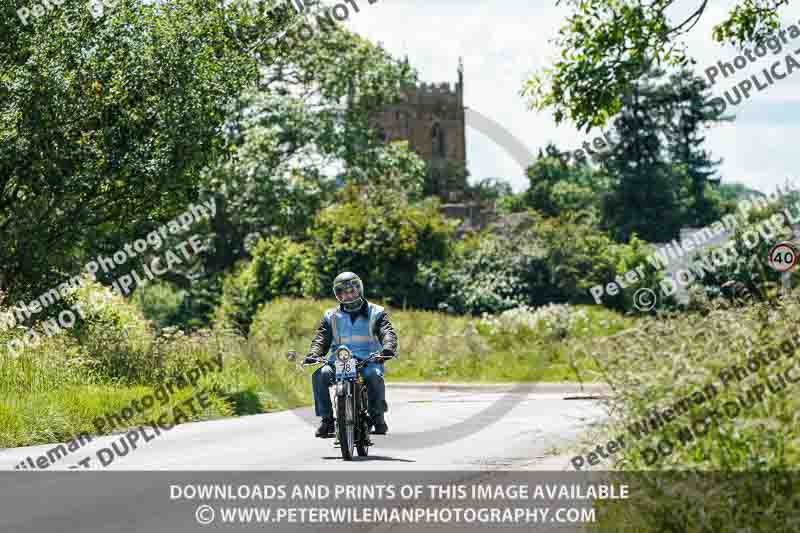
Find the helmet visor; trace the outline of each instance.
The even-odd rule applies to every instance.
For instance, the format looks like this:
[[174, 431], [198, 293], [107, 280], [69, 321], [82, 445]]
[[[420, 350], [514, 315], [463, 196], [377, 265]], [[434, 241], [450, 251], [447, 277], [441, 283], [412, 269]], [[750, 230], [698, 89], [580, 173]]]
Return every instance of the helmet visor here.
[[334, 293], [336, 298], [339, 303], [343, 303], [345, 304], [357, 302], [362, 297], [363, 291], [363, 286], [360, 279], [352, 279], [348, 280], [345, 280], [338, 283], [334, 286]]

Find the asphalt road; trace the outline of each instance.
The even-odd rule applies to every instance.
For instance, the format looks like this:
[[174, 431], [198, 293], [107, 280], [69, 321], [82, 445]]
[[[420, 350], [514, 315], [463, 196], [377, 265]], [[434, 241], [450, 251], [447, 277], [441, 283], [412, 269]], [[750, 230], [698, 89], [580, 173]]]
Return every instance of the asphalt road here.
[[[586, 386], [582, 392], [572, 384], [529, 384], [516, 391], [510, 386], [467, 386], [391, 384], [386, 388], [390, 409], [386, 416], [390, 432], [385, 436], [374, 436], [369, 458], [357, 458], [346, 466], [354, 469], [421, 470], [507, 469], [532, 468], [553, 455], [554, 450], [573, 440], [591, 422], [602, 418], [603, 412], [598, 400], [564, 400], [566, 396], [603, 393], [602, 386]], [[151, 430], [140, 438], [135, 450], [119, 444], [122, 435], [99, 437], [47, 468], [51, 470], [66, 470], [88, 456], [90, 469], [117, 470], [304, 470], [342, 469], [343, 465], [339, 450], [333, 447], [334, 439], [315, 439], [313, 433], [318, 420], [310, 408], [212, 421], [183, 424], [158, 436]], [[54, 446], [44, 445], [0, 451], [0, 469], [11, 469], [29, 456], [35, 460]], [[126, 455], [104, 453], [102, 459], [97, 456], [101, 448], [112, 449], [112, 442], [118, 443], [118, 451], [127, 451]], [[145, 443], [145, 437], [155, 437]]]
[[[568, 460], [562, 456], [552, 463], [554, 451], [575, 440], [588, 425], [603, 418], [605, 412], [597, 400], [563, 398], [574, 395], [604, 393], [600, 386], [589, 387], [582, 392], [572, 385], [531, 385], [508, 392], [510, 386], [423, 386], [398, 384], [387, 387], [389, 435], [374, 436], [370, 456], [345, 463], [331, 440], [313, 437], [316, 421], [310, 409], [185, 424], [137, 446], [122, 457], [117, 457], [103, 469], [97, 455], [125, 436], [121, 434], [98, 438], [38, 473], [15, 471], [13, 467], [30, 456], [34, 461], [55, 446], [47, 445], [0, 451], [0, 521], [0, 531], [27, 532], [57, 531], [108, 532], [199, 531], [209, 529], [257, 528], [278, 531], [367, 531], [456, 530], [454, 526], [442, 527], [404, 523], [321, 525], [298, 523], [274, 525], [247, 523], [221, 524], [199, 525], [196, 513], [203, 502], [175, 499], [171, 493], [173, 484], [208, 482], [267, 484], [285, 483], [340, 482], [376, 483], [399, 482], [403, 475], [425, 484], [469, 480], [473, 483], [487, 483], [520, 470], [568, 469]], [[93, 458], [93, 472], [68, 469], [86, 456]], [[546, 480], [547, 473], [531, 472], [536, 480]], [[391, 505], [406, 505], [396, 500]]]

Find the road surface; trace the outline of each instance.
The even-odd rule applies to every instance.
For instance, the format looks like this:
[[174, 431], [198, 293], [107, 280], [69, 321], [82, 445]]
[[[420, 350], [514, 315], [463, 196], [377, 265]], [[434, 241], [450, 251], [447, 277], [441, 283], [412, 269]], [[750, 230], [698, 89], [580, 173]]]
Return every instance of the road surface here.
[[[597, 400], [564, 400], [567, 396], [596, 394], [605, 390], [597, 385], [586, 386], [582, 394], [576, 384], [531, 384], [516, 392], [507, 393], [512, 386], [468, 386], [389, 384], [386, 391], [391, 410], [385, 415], [390, 428], [388, 436], [372, 436], [374, 444], [368, 458], [358, 458], [347, 466], [354, 468], [399, 470], [478, 469], [499, 467], [510, 469], [535, 466], [538, 460], [554, 455], [552, 451], [575, 439], [589, 424], [603, 418], [603, 411]], [[316, 439], [313, 434], [318, 421], [309, 407], [290, 411], [184, 424], [160, 435], [145, 443], [140, 440], [136, 448], [120, 457], [118, 452], [105, 468], [99, 460], [90, 461], [89, 467], [107, 470], [311, 470], [339, 469], [343, 467], [339, 450], [333, 447], [334, 439]], [[49, 466], [47, 470], [66, 470], [88, 455], [96, 458], [98, 450], [122, 439], [122, 434], [96, 438], [77, 451]], [[34, 459], [52, 449], [53, 444], [4, 450], [0, 455], [0, 469], [12, 469], [27, 457]], [[119, 445], [118, 450], [126, 451], [126, 447]]]
[[[121, 434], [97, 438], [43, 471], [15, 471], [13, 467], [30, 456], [33, 460], [54, 448], [53, 444], [0, 451], [0, 473], [5, 479], [0, 485], [0, 531], [79, 531], [84, 532], [129, 531], [197, 531], [210, 528], [232, 529], [231, 525], [200, 526], [195, 522], [196, 501], [171, 501], [171, 484], [210, 479], [257, 483], [322, 480], [346, 481], [362, 475], [372, 483], [410, 476], [422, 483], [449, 483], [455, 480], [499, 477], [509, 470], [538, 470], [552, 459], [557, 450], [572, 442], [592, 424], [605, 416], [599, 400], [563, 398], [574, 395], [603, 394], [602, 386], [592, 386], [580, 391], [575, 385], [531, 385], [508, 392], [509, 386], [447, 386], [388, 384], [387, 397], [391, 408], [386, 417], [391, 431], [385, 436], [374, 436], [370, 456], [345, 463], [330, 439], [316, 439], [313, 434], [317, 420], [309, 408], [268, 414], [185, 424], [140, 445], [102, 469], [97, 459], [98, 451], [125, 437]], [[283, 524], [270, 530], [409, 531], [421, 526], [402, 523], [387, 525], [310, 526], [306, 524]], [[83, 457], [92, 457], [96, 472], [68, 469]], [[553, 470], [568, 469], [568, 460], [562, 456]]]

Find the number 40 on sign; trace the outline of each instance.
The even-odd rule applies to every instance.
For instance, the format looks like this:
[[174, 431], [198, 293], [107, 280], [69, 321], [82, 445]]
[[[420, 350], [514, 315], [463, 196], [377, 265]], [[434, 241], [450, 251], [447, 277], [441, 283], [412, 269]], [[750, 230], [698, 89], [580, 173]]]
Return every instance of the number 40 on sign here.
[[769, 252], [768, 262], [771, 268], [779, 272], [786, 272], [794, 268], [798, 261], [798, 254], [797, 250], [792, 243], [786, 242], [781, 242], [772, 247]]

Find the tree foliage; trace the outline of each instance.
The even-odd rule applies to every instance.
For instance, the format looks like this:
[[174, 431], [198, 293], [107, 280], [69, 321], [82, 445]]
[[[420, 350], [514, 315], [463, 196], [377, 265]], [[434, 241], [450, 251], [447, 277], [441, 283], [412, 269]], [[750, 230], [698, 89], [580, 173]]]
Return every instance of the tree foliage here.
[[212, 0], [177, 0], [154, 4], [123, 0], [100, 18], [94, 18], [83, 1], [68, 0], [23, 25], [13, 14], [16, 4], [5, 0], [1, 8], [6, 15], [0, 25], [0, 266], [0, 281], [14, 300], [27, 298], [67, 274], [75, 256], [90, 256], [105, 241], [138, 234], [168, 220], [197, 197], [196, 175], [219, 155], [224, 143], [218, 133], [229, 103], [245, 88], [257, 82], [260, 50], [279, 25], [281, 19], [267, 9], [275, 4], [267, 2], [257, 6], [238, 1], [221, 4]]
[[719, 180], [713, 177], [718, 164], [702, 146], [704, 141], [700, 130], [705, 126], [726, 119], [711, 103], [711, 99], [700, 80], [687, 71], [681, 71], [665, 78], [663, 69], [651, 69], [633, 84], [620, 112], [614, 121], [617, 140], [610, 151], [599, 156], [604, 172], [611, 180], [610, 192], [603, 199], [603, 225], [618, 240], [624, 242], [634, 233], [649, 242], [665, 242], [678, 236], [680, 228], [691, 225], [701, 226], [719, 218], [723, 210], [721, 198], [712, 191]]
[[254, 248], [252, 261], [244, 263], [233, 273], [225, 278], [222, 298], [216, 317], [219, 323], [234, 327], [246, 335], [259, 306], [279, 296], [306, 297], [316, 296], [320, 291], [316, 272], [313, 252], [306, 244], [294, 242], [287, 238], [275, 238], [271, 237], [260, 241]]
[[399, 97], [399, 88], [413, 79], [413, 73], [406, 63], [395, 60], [379, 47], [334, 25], [309, 41], [290, 35], [280, 42], [261, 71], [262, 75], [257, 86], [244, 92], [232, 107], [224, 129], [226, 155], [205, 170], [201, 187], [217, 197], [221, 207], [209, 227], [213, 244], [203, 265], [206, 276], [212, 277], [228, 270], [238, 261], [249, 257], [247, 241], [269, 236], [302, 240], [319, 210], [335, 201], [336, 186], [352, 183], [405, 191], [410, 198], [418, 197], [423, 163], [408, 150], [407, 143], [379, 144], [369, 126], [370, 114]]
[[367, 296], [382, 299], [394, 305], [409, 305], [417, 307], [428, 307], [435, 304], [420, 281], [420, 266], [447, 260], [454, 223], [445, 220], [438, 211], [438, 202], [430, 201], [414, 205], [384, 205], [354, 200], [327, 207], [318, 213], [310, 233], [323, 294], [328, 294], [335, 276], [342, 271], [352, 271], [360, 275], [366, 285]]
[[548, 216], [555, 216], [570, 211], [574, 212], [599, 208], [602, 196], [610, 191], [611, 182], [605, 174], [592, 167], [586, 161], [573, 165], [567, 164], [559, 158], [559, 151], [555, 145], [548, 144], [543, 153], [541, 149], [537, 161], [527, 169], [526, 173], [529, 180], [529, 187], [523, 195], [528, 206]]
[[[212, 305], [222, 286], [211, 279], [247, 256], [248, 237], [266, 235], [301, 237], [318, 209], [332, 202], [335, 180], [364, 182], [398, 178], [412, 189], [421, 172], [419, 159], [399, 146], [379, 146], [368, 126], [369, 113], [398, 98], [400, 87], [415, 80], [410, 67], [366, 40], [336, 25], [310, 39], [304, 38], [295, 13], [287, 2], [176, 0], [151, 5], [125, 0], [95, 19], [83, 3], [69, 0], [23, 26], [16, 17], [2, 22], [0, 66], [0, 152], [0, 283], [12, 301], [27, 301], [77, 270], [98, 253], [109, 254], [161, 225], [198, 198], [214, 197], [218, 207], [215, 217], [199, 229], [210, 237], [208, 250], [189, 268], [168, 276], [183, 291], [195, 286]], [[206, 280], [201, 289], [190, 281], [189, 269]]]
[[[528, 97], [531, 108], [539, 110], [551, 108], [558, 123], [568, 119], [587, 130], [604, 124], [622, 109], [624, 97], [629, 94], [631, 85], [653, 66], [680, 67], [695, 63], [681, 40], [707, 12], [709, 0], [695, 0], [695, 6], [683, 21], [670, 21], [667, 11], [675, 7], [675, 0], [558, 0], [557, 4], [568, 4], [573, 10], [555, 41], [561, 50], [561, 57], [554, 65], [536, 74], [525, 83], [522, 94]], [[779, 12], [790, 0], [739, 0], [725, 19], [715, 26], [712, 31], [714, 40], [743, 46], [747, 43], [761, 44], [779, 26]]]
[[[501, 312], [521, 305], [542, 306], [551, 303], [593, 303], [588, 288], [611, 281], [620, 272], [624, 272], [642, 263], [651, 251], [643, 241], [633, 236], [628, 244], [616, 243], [595, 226], [593, 217], [577, 212], [565, 212], [556, 217], [546, 217], [530, 209], [516, 224], [475, 235], [455, 245], [453, 256], [446, 268], [431, 273], [432, 294], [445, 294], [441, 307], [456, 312], [477, 314]], [[651, 273], [634, 285], [632, 290], [607, 299], [608, 306], [623, 310], [631, 309], [631, 296], [638, 287], [655, 285], [658, 277]]]

